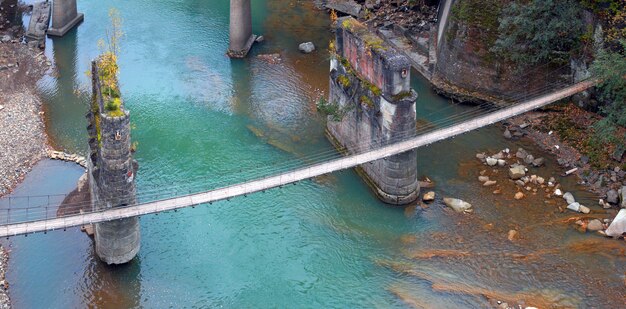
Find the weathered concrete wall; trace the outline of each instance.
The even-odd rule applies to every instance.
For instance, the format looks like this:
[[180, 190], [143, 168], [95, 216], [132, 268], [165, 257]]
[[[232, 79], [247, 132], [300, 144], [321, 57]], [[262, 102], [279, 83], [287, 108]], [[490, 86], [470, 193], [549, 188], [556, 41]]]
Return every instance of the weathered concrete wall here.
[[[383, 43], [381, 39], [370, 32], [362, 25], [351, 18], [339, 19], [336, 35], [336, 54], [331, 61], [329, 104], [337, 104], [340, 111], [340, 120], [334, 115], [328, 116], [327, 129], [328, 135], [335, 144], [349, 153], [355, 153], [377, 148], [397, 141], [415, 133], [416, 119], [415, 107], [417, 95], [410, 87], [410, 61]], [[392, 204], [405, 204], [414, 201], [419, 193], [417, 178], [417, 162], [416, 151], [414, 150], [363, 165], [358, 169], [366, 181], [384, 202]]]
[[[94, 210], [99, 210], [125, 206], [135, 204], [136, 198], [135, 177], [137, 169], [137, 163], [133, 160], [131, 150], [130, 113], [122, 108], [124, 115], [117, 117], [108, 116], [105, 110], [99, 85], [97, 70], [94, 63], [92, 71], [94, 95], [92, 105], [92, 111], [88, 116], [90, 123], [88, 127], [90, 152], [89, 168], [91, 196]], [[128, 262], [134, 258], [140, 247], [139, 218], [129, 218], [125, 219], [95, 224], [95, 238], [96, 252], [101, 260], [109, 264], [120, 264]]]
[[54, 36], [62, 36], [79, 23], [84, 19], [84, 15], [82, 13], [78, 13], [77, 8], [76, 0], [54, 0], [52, 10], [52, 25], [48, 31], [48, 34]]
[[230, 0], [230, 4], [229, 41], [229, 45], [228, 56], [235, 58], [242, 58], [246, 56], [250, 49], [256, 38], [252, 33], [251, 12], [251, 5], [250, 0]]

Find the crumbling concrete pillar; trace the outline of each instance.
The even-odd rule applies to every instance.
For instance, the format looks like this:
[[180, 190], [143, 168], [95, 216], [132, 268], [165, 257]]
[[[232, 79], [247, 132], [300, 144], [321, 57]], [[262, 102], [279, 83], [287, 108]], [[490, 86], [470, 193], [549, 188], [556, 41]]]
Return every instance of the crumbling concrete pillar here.
[[252, 33], [251, 6], [250, 0], [230, 0], [230, 21], [229, 25], [230, 31], [228, 56], [232, 58], [244, 58], [248, 53], [256, 38]]
[[[90, 123], [88, 130], [90, 137], [89, 144], [91, 153], [89, 163], [90, 189], [94, 211], [132, 205], [136, 203], [135, 175], [137, 170], [137, 163], [132, 159], [130, 127], [130, 113], [121, 106], [122, 115], [112, 116], [105, 110], [97, 72], [97, 66], [94, 61], [92, 70], [94, 95], [92, 106], [92, 111], [88, 116]], [[139, 219], [135, 217], [95, 224], [94, 232], [96, 252], [100, 259], [109, 264], [122, 264], [131, 261], [140, 250], [140, 238]]]
[[[327, 133], [332, 142], [339, 148], [350, 154], [360, 153], [400, 141], [416, 134], [416, 105], [417, 93], [410, 88], [410, 62], [406, 57], [395, 50], [363, 25], [352, 18], [339, 18], [335, 43], [335, 52], [331, 60], [329, 109], [333, 114], [328, 116]], [[419, 184], [417, 180], [417, 152], [413, 150], [359, 166], [357, 171], [373, 189], [379, 198], [386, 203], [400, 205], [412, 202], [419, 196]]]
[[52, 26], [48, 30], [48, 35], [53, 36], [62, 36], [79, 23], [83, 21], [84, 17], [82, 13], [77, 13], [77, 7], [76, 0], [53, 0], [52, 17]]

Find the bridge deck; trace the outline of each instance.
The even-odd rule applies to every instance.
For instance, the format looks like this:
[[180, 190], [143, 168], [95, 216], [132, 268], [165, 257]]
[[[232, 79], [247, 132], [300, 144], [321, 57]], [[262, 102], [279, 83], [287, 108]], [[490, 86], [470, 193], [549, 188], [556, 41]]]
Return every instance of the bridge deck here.
[[596, 81], [584, 81], [556, 92], [460, 123], [374, 150], [333, 160], [308, 167], [298, 169], [277, 175], [220, 188], [209, 191], [145, 203], [122, 208], [115, 208], [102, 211], [36, 221], [7, 224], [0, 226], [0, 237], [5, 237], [61, 229], [95, 223], [173, 210], [216, 201], [269, 189], [329, 173], [350, 168], [369, 162], [395, 155], [418, 147], [427, 145], [495, 123], [506, 119], [544, 106], [590, 88], [595, 85]]

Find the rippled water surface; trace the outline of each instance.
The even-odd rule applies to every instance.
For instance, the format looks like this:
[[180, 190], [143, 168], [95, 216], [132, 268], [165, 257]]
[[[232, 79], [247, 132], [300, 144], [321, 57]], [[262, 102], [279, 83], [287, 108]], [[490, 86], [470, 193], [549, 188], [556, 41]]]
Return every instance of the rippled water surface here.
[[[501, 138], [499, 129], [491, 127], [419, 150], [418, 171], [437, 182], [436, 194], [462, 198], [474, 204], [475, 212], [470, 215], [454, 214], [437, 202], [424, 207], [393, 208], [379, 202], [353, 171], [342, 172], [292, 186], [180, 211], [141, 218], [142, 247], [137, 258], [125, 267], [107, 267], [96, 259], [90, 238], [75, 229], [12, 239], [9, 275], [11, 296], [16, 308], [125, 307], [387, 307], [485, 307], [488, 299], [525, 300], [530, 304], [556, 303], [565, 307], [619, 307], [624, 304], [624, 243], [580, 233], [561, 221], [569, 214], [561, 214], [556, 206], [544, 204], [541, 195], [519, 202], [511, 199], [514, 190], [497, 197], [474, 181], [482, 167], [474, 161], [475, 152], [515, 146]], [[78, 0], [79, 10], [85, 13], [85, 22], [62, 38], [49, 40], [46, 53], [54, 62], [55, 71], [40, 81], [52, 143], [58, 148], [84, 153], [86, 148], [85, 112], [90, 90], [86, 73], [108, 22], [107, 11], [111, 6], [120, 9], [125, 33], [120, 59], [122, 92], [134, 124], [133, 139], [139, 143], [135, 158], [139, 161], [138, 192], [144, 200], [153, 192], [164, 194], [168, 187], [186, 191], [190, 182], [206, 188], [220, 181], [240, 179], [243, 172], [255, 175], [256, 169], [288, 162], [311, 163], [310, 155], [325, 151], [334, 154], [324, 135], [323, 118], [316, 114], [313, 99], [327, 90], [329, 62], [326, 47], [331, 36], [326, 13], [312, 10], [309, 1], [253, 1], [254, 32], [267, 38], [246, 60], [232, 61], [225, 56], [228, 42], [228, 1], [145, 1], [110, 1]], [[13, 195], [68, 193], [82, 172], [71, 164], [43, 161]], [[453, 105], [431, 92], [426, 83], [415, 76], [413, 85], [418, 92], [418, 116], [434, 123], [469, 108]], [[572, 179], [562, 181], [584, 202], [594, 206], [594, 197], [579, 190]], [[271, 65], [255, 57], [256, 53], [280, 52], [284, 61]], [[298, 53], [297, 44], [303, 41], [313, 41], [319, 50], [309, 56]], [[511, 243], [505, 236], [509, 229], [519, 229], [522, 239]], [[537, 171], [547, 177], [554, 174], [556, 163], [549, 160], [547, 168]], [[592, 208], [601, 216], [609, 217], [596, 207]], [[540, 153], [530, 145], [523, 145], [535, 153]]]

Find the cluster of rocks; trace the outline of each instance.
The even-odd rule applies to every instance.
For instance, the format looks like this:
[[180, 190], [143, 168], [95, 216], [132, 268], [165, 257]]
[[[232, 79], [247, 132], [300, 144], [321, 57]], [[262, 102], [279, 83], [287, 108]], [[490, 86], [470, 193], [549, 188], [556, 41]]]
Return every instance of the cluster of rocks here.
[[[393, 25], [399, 26], [411, 32], [415, 32], [428, 31], [437, 21], [437, 7], [438, 1], [409, 1], [405, 0], [401, 1], [392, 1], [370, 0], [361, 1], [343, 0], [330, 1], [326, 6], [342, 13], [351, 15], [366, 20], [375, 27], [387, 27]], [[345, 6], [348, 10], [343, 9]]]
[[308, 54], [313, 52], [314, 50], [315, 52], [315, 45], [311, 42], [304, 42], [306, 43], [301, 43], [299, 46], [299, 50], [303, 53]]
[[87, 166], [87, 162], [85, 157], [75, 154], [69, 154], [64, 152], [51, 150], [47, 150], [47, 157], [53, 160], [58, 160], [76, 163], [84, 168], [88, 167]]
[[0, 309], [6, 309], [11, 308], [11, 304], [8, 291], [9, 285], [6, 279], [6, 274], [8, 263], [8, 251], [4, 247], [0, 245]]
[[613, 194], [623, 186], [626, 186], [626, 171], [623, 170], [624, 156], [626, 149], [617, 147], [611, 157], [615, 164], [606, 168], [600, 169], [593, 168], [591, 160], [588, 156], [581, 154], [578, 149], [563, 142], [555, 132], [551, 131], [544, 132], [533, 128], [535, 126], [542, 127], [540, 117], [534, 115], [527, 118], [536, 118], [530, 120], [531, 124], [528, 119], [511, 119], [510, 122], [505, 122], [505, 126], [504, 137], [513, 139], [520, 138], [527, 135], [531, 139], [544, 150], [549, 151], [556, 156], [558, 164], [566, 169], [570, 170], [578, 176], [581, 184], [588, 185], [590, 190], [608, 198], [609, 194]]

